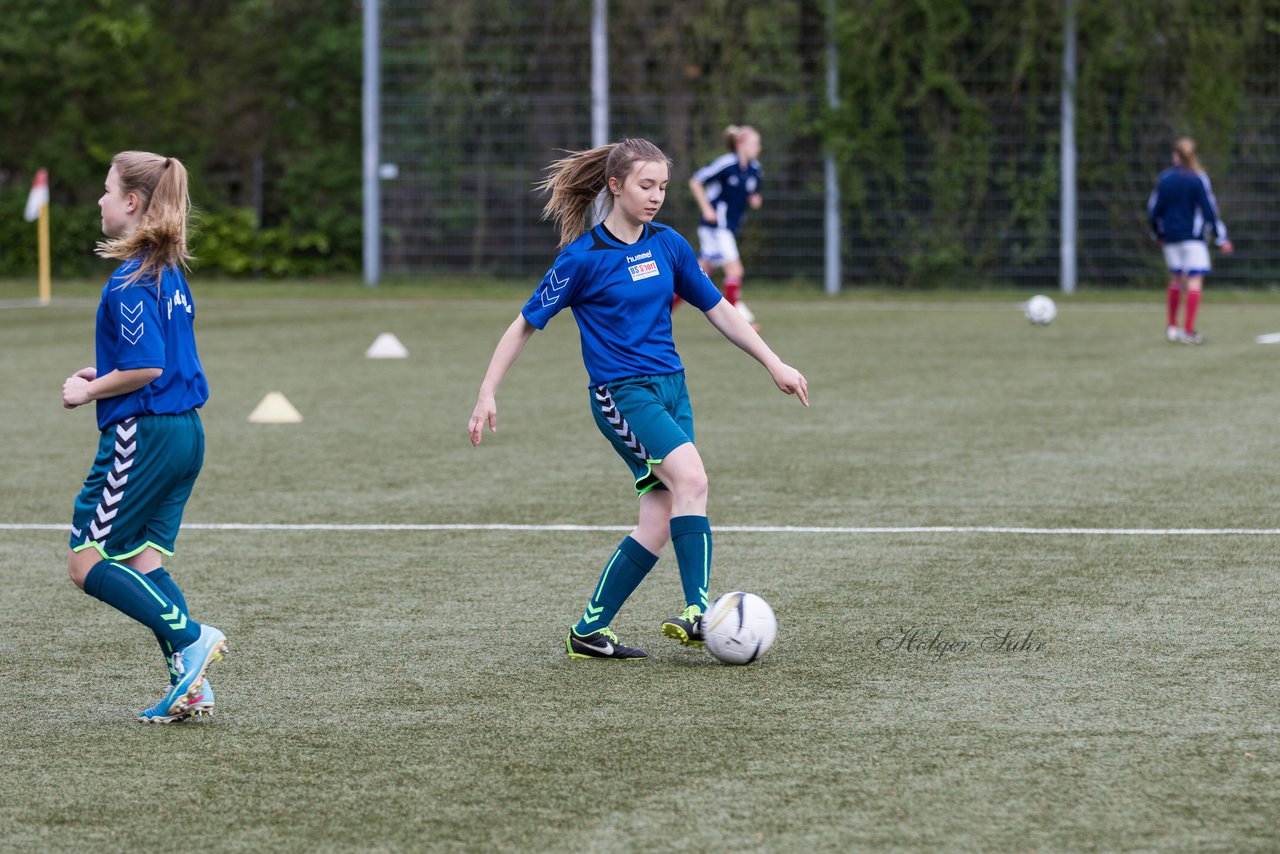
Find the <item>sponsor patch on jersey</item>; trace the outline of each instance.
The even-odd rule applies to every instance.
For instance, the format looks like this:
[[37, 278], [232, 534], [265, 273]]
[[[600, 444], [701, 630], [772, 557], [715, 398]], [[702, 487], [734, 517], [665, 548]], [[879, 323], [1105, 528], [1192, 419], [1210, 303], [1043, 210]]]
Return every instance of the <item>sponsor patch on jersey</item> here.
[[637, 281], [659, 275], [658, 264], [654, 261], [650, 260], [645, 262], [629, 266], [628, 269], [631, 275], [633, 281]]

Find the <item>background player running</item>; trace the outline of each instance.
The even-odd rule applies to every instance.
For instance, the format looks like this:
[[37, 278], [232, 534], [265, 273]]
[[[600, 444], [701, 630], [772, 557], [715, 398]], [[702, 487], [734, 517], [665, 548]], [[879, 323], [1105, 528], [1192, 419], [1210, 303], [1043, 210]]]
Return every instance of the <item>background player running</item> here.
[[747, 208], [758, 209], [762, 206], [761, 188], [762, 172], [758, 158], [761, 151], [761, 137], [753, 127], [730, 125], [724, 130], [724, 142], [729, 151], [694, 173], [689, 182], [689, 188], [702, 213], [698, 229], [701, 262], [708, 275], [712, 275], [716, 268], [723, 268], [724, 276], [723, 286], [725, 298], [742, 312], [749, 322], [754, 323], [754, 317], [741, 298], [744, 269], [738, 246], [738, 235]]
[[[1205, 236], [1206, 229], [1212, 229], [1216, 235], [1215, 244], [1226, 254], [1233, 252], [1233, 246], [1227, 235], [1227, 230], [1218, 213], [1217, 205], [1208, 177], [1200, 166], [1194, 141], [1185, 137], [1176, 140], [1172, 153], [1173, 166], [1161, 173], [1148, 203], [1148, 217], [1152, 233], [1160, 244], [1171, 275], [1167, 295], [1167, 341], [1199, 345], [1204, 340], [1195, 330], [1204, 279], [1212, 267]], [[1186, 292], [1184, 323], [1180, 331], [1177, 321], [1180, 297]]]

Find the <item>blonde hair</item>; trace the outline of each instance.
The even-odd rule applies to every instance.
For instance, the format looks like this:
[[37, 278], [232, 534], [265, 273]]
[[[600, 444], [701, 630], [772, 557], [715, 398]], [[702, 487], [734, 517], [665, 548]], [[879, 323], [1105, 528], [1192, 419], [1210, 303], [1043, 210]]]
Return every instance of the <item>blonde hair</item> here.
[[1174, 142], [1173, 153], [1178, 163], [1197, 173], [1202, 173], [1203, 171], [1196, 153], [1196, 143], [1189, 137], [1180, 137]]
[[608, 178], [615, 178], [622, 185], [636, 162], [661, 161], [671, 170], [673, 163], [658, 146], [647, 140], [630, 138], [585, 151], [567, 152], [568, 156], [554, 161], [547, 167], [548, 176], [536, 185], [537, 190], [551, 193], [541, 215], [542, 220], [553, 220], [560, 229], [559, 249], [567, 245], [585, 230], [587, 210], [603, 192], [603, 201], [598, 212], [601, 221], [612, 207], [612, 195], [607, 192]]
[[125, 281], [125, 286], [156, 277], [164, 268], [181, 266], [186, 269], [192, 257], [187, 250], [187, 224], [191, 211], [187, 171], [179, 159], [141, 151], [123, 151], [112, 158], [122, 193], [136, 193], [140, 201], [142, 216], [136, 229], [128, 235], [98, 242], [97, 253], [100, 257], [126, 260], [138, 258], [141, 262]]
[[736, 152], [739, 140], [745, 135], [751, 133], [759, 134], [753, 126], [747, 125], [728, 125], [724, 130], [724, 141], [729, 152]]

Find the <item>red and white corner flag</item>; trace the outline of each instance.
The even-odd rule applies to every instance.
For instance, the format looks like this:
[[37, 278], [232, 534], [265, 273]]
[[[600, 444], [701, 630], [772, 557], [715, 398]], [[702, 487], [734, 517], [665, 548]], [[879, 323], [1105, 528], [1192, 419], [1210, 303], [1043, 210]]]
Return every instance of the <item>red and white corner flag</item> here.
[[39, 217], [41, 208], [49, 203], [48, 177], [47, 170], [42, 168], [38, 170], [34, 178], [32, 187], [25, 208], [24, 217], [27, 222], [34, 221]]

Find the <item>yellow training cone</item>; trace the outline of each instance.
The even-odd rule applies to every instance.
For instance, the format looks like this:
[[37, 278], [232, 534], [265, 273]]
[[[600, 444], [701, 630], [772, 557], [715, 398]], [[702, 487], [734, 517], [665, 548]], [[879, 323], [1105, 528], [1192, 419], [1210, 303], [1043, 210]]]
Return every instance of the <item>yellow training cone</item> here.
[[297, 423], [303, 420], [301, 415], [282, 393], [273, 391], [268, 393], [248, 417], [248, 422], [273, 424], [286, 423]]

